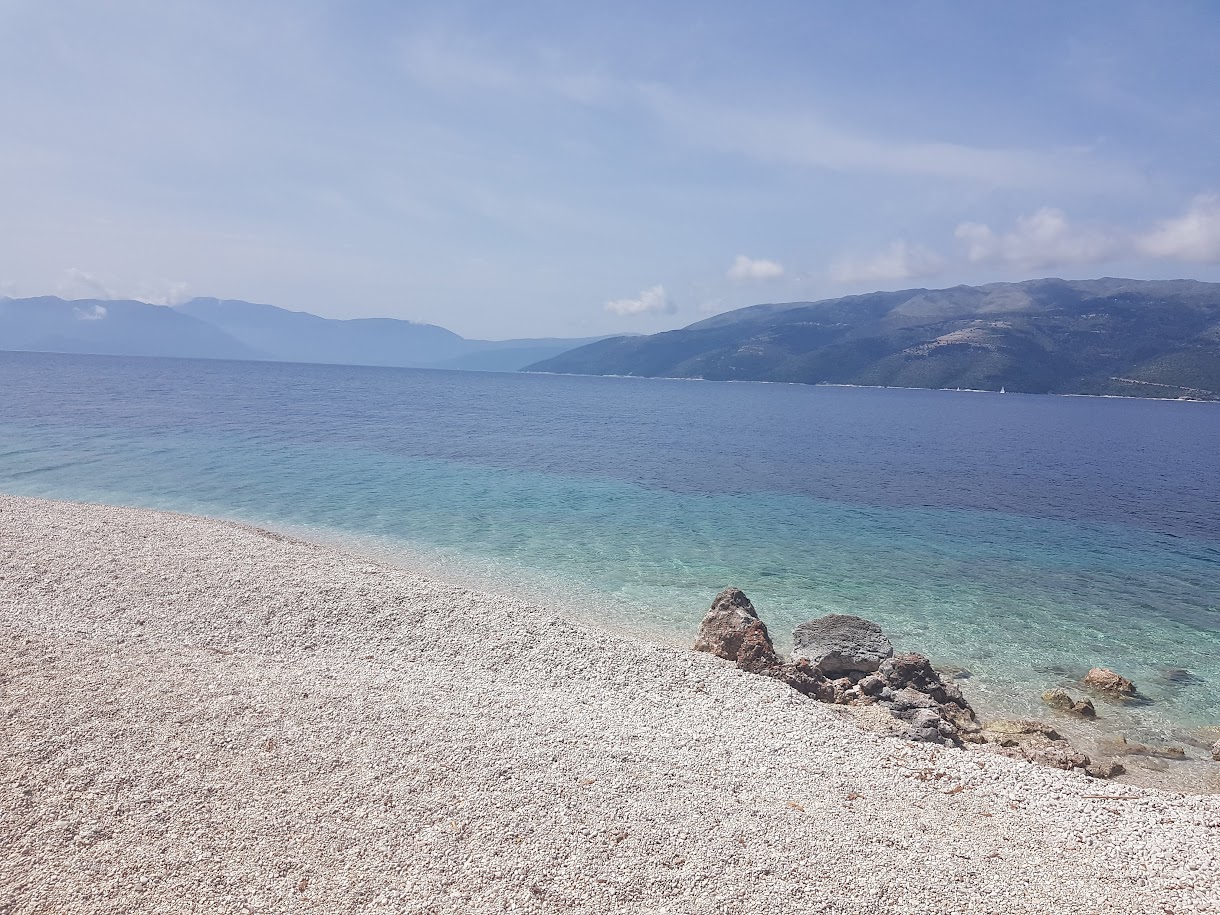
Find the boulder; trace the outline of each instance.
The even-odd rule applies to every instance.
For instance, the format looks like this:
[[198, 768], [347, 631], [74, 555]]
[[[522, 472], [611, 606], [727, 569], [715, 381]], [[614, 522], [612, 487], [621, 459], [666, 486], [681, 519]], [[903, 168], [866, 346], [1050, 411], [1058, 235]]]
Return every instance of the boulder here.
[[1083, 680], [1084, 685], [1098, 693], [1111, 698], [1124, 699], [1134, 697], [1137, 691], [1134, 682], [1106, 668], [1095, 667], [1090, 670]]
[[1218, 740], [1211, 748], [1210, 752], [1213, 760], [1219, 762], [1220, 762], [1220, 740]]
[[771, 644], [765, 625], [761, 623], [751, 602], [739, 588], [729, 587], [717, 594], [700, 625], [694, 646], [694, 650], [707, 652], [727, 660], [736, 661], [746, 633], [756, 624], [761, 627], [761, 637], [769, 648]]
[[870, 673], [877, 670], [882, 662], [893, 655], [893, 647], [879, 625], [867, 620], [849, 615], [831, 614], [799, 625], [793, 632], [793, 651], [795, 657], [807, 659], [815, 670], [831, 678], [858, 673]]
[[1096, 717], [1096, 710], [1091, 700], [1087, 698], [1077, 700], [1066, 690], [1058, 687], [1046, 691], [1042, 695], [1042, 701], [1056, 710], [1088, 718]]

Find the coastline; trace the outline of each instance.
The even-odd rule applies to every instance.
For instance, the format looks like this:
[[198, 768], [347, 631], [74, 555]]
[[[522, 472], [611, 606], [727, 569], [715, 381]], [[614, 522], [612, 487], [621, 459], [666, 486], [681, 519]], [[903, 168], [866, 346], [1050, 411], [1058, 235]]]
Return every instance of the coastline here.
[[[1185, 397], [1162, 397], [1116, 394], [993, 391], [985, 389], [912, 387], [891, 385], [866, 385], [845, 383], [819, 382], [813, 383], [756, 379], [711, 379], [697, 377], [646, 375], [599, 374], [537, 371], [522, 369], [514, 374], [645, 380], [696, 382], [719, 384], [749, 384], [782, 385], [807, 388], [837, 388], [867, 390], [924, 391], [969, 394], [1010, 394], [1024, 396], [1070, 397], [1104, 399], [1213, 404], [1220, 403], [1220, 395], [1207, 398]], [[1136, 382], [1140, 384], [1153, 384], [1145, 382]]]
[[1083, 912], [1220, 912], [1220, 799], [1129, 787], [987, 755], [908, 743], [864, 731], [834, 710], [707, 656], [613, 634], [512, 598], [477, 592], [244, 525], [159, 512], [0, 496], [0, 618], [6, 631], [2, 704], [7, 732], [0, 760], [0, 902], [11, 915], [50, 912], [368, 912], [633, 911]]

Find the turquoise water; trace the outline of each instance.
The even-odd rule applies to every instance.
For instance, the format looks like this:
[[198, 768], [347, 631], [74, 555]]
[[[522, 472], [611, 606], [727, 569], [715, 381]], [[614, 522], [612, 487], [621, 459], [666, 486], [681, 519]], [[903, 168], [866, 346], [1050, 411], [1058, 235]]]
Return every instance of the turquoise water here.
[[[1039, 693], [1105, 664], [1135, 679], [1151, 703], [1102, 711], [1125, 729], [1157, 738], [1220, 722], [1220, 409], [1211, 405], [934, 392], [862, 390], [22, 354], [0, 354], [0, 491], [161, 508], [233, 518], [299, 531], [505, 590], [523, 592], [612, 623], [687, 643], [714, 592], [731, 583], [746, 589], [782, 645], [796, 622], [828, 612], [851, 612], [880, 622], [898, 645], [971, 670], [967, 694], [984, 708], [1037, 711]], [[1169, 668], [1186, 669], [1191, 676], [1166, 679]]]

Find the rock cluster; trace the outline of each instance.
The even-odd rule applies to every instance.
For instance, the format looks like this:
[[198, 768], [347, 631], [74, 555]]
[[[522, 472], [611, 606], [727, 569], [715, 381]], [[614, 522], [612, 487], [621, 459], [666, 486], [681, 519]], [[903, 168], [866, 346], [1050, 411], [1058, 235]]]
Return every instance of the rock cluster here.
[[[825, 702], [851, 706], [871, 706], [889, 713], [894, 721], [893, 734], [912, 740], [960, 746], [964, 743], [983, 743], [994, 752], [1064, 769], [1080, 769], [1106, 779], [1124, 770], [1115, 762], [1096, 764], [1048, 725], [1033, 720], [994, 721], [982, 726], [954, 680], [943, 678], [926, 657], [916, 653], [894, 654], [893, 646], [878, 625], [858, 617], [834, 614], [800, 624], [793, 633], [795, 659], [789, 663], [778, 657], [767, 629], [743, 591], [729, 587], [716, 596], [699, 629], [694, 648], [734, 662], [743, 671], [779, 679], [804, 694]], [[1076, 700], [1063, 689], [1049, 690], [1042, 698], [1053, 707], [1090, 718], [1095, 712], [1089, 699]]]
[[902, 725], [900, 734], [910, 739], [954, 745], [976, 739], [980, 728], [974, 713], [955, 683], [943, 680], [925, 656], [912, 653], [895, 656], [889, 640], [875, 623], [852, 616], [832, 615], [801, 624], [794, 633], [797, 657], [791, 662], [782, 661], [776, 653], [768, 633], [749, 600], [739, 589], [729, 587], [716, 596], [700, 627], [694, 648], [734, 661], [741, 670], [780, 679], [802, 693], [825, 702], [847, 705], [878, 705], [893, 715]]
[[1106, 668], [1091, 668], [1082, 681], [1084, 686], [1106, 697], [1116, 699], [1127, 699], [1135, 697], [1137, 693], [1136, 685], [1130, 680]]
[[1089, 698], [1076, 699], [1065, 689], [1056, 687], [1046, 691], [1042, 695], [1042, 701], [1056, 710], [1086, 718], [1096, 718], [1096, 711], [1093, 703]]

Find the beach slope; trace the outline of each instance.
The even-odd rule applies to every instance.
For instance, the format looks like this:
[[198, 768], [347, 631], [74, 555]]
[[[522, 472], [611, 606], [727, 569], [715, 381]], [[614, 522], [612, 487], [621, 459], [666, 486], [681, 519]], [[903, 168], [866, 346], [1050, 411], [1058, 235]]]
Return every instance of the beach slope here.
[[[325, 548], [234, 524], [171, 514], [0, 496], [0, 913], [312, 912], [1139, 913], [1220, 912], [1220, 798], [1183, 796], [1096, 781], [985, 754], [910, 744], [867, 732], [777, 682], [744, 674], [717, 659], [598, 630], [512, 598], [474, 592]], [[705, 608], [691, 606], [692, 634]]]

